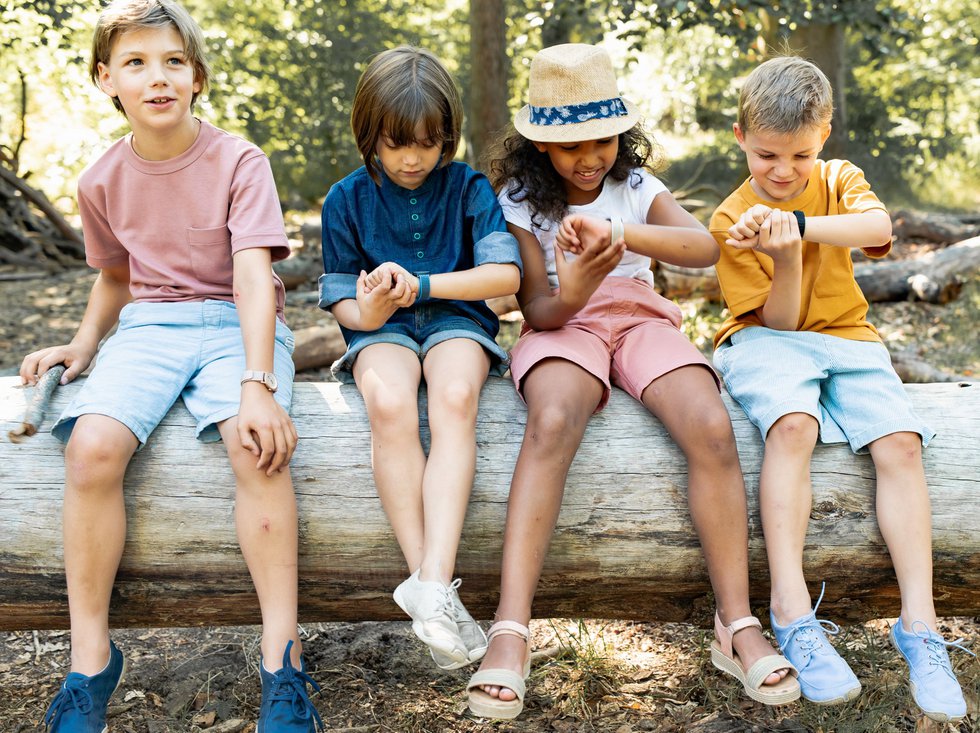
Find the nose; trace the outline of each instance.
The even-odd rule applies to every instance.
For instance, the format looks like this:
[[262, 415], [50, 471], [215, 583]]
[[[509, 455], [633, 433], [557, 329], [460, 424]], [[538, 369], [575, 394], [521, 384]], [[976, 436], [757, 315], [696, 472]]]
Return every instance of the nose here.
[[786, 160], [780, 159], [776, 161], [774, 168], [775, 174], [779, 177], [783, 177], [791, 175], [793, 171], [792, 163]]

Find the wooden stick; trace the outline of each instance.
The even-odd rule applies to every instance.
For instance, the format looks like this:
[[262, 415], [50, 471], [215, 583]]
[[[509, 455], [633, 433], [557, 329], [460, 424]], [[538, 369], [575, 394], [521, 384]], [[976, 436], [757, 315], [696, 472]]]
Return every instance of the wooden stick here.
[[21, 425], [8, 432], [8, 438], [15, 443], [20, 442], [23, 436], [29, 437], [35, 434], [43, 421], [44, 415], [65, 370], [64, 364], [58, 364], [50, 369], [43, 375], [35, 386], [32, 398], [26, 409]]

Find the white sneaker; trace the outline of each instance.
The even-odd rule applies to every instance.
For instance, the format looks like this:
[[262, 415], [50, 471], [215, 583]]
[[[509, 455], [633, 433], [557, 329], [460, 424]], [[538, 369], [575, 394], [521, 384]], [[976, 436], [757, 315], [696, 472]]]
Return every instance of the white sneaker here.
[[412, 618], [412, 628], [417, 637], [429, 646], [435, 660], [437, 654], [439, 659], [462, 667], [469, 663], [469, 653], [461, 637], [456, 621], [456, 612], [453, 600], [455, 592], [439, 581], [421, 581], [417, 571], [395, 589], [393, 597], [398, 606]]
[[461, 584], [461, 579], [457, 578], [448, 588], [453, 604], [455, 620], [458, 632], [467, 652], [467, 658], [465, 662], [430, 649], [433, 660], [440, 669], [447, 670], [455, 670], [473, 663], [481, 659], [486, 653], [488, 646], [487, 636], [480, 625], [469, 613], [463, 605], [456, 591]]

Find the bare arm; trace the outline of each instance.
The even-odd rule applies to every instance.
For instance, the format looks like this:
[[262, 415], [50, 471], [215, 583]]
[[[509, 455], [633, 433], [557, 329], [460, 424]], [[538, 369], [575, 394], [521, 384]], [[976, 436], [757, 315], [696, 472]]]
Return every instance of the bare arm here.
[[[773, 258], [773, 275], [771, 288], [765, 304], [758, 312], [763, 323], [770, 328], [781, 330], [796, 330], [799, 320], [802, 289], [802, 243], [796, 218], [793, 213], [770, 209], [758, 226], [757, 235], [730, 245], [740, 249], [754, 249]], [[751, 226], [756, 226], [752, 209], [741, 218], [752, 222]]]
[[[266, 248], [250, 248], [236, 253], [233, 258], [233, 285], [235, 301], [241, 325], [246, 369], [270, 372], [274, 371], [274, 350], [276, 319], [276, 297], [271, 265], [271, 251]], [[267, 476], [287, 466], [299, 438], [288, 414], [263, 384], [250, 381], [241, 385], [241, 402], [238, 417], [238, 433], [243, 447], [257, 456], [256, 470], [266, 469]]]
[[[399, 308], [410, 306], [415, 300], [418, 291], [417, 280], [396, 265], [397, 271], [386, 264], [377, 267], [370, 275], [361, 270], [356, 285], [356, 297], [341, 300], [331, 305], [331, 311], [339, 323], [346, 328], [357, 331], [371, 331], [380, 328]], [[414, 279], [414, 291], [408, 278]]]
[[40, 376], [53, 366], [63, 362], [67, 367], [61, 379], [62, 385], [70, 382], [88, 367], [97, 352], [100, 342], [118, 321], [120, 311], [132, 298], [130, 291], [130, 272], [128, 264], [103, 268], [93, 285], [85, 312], [78, 329], [70, 344], [45, 348], [27, 355], [21, 365], [20, 374], [23, 383], [35, 384]]
[[509, 223], [508, 228], [518, 240], [525, 272], [517, 296], [526, 321], [534, 330], [553, 330], [561, 327], [584, 306], [604, 279], [617, 265], [625, 252], [625, 246], [622, 241], [611, 243], [607, 241], [585, 249], [577, 258], [570, 262], [566, 261], [562, 249], [555, 245], [556, 266], [560, 289], [557, 293], [553, 293], [548, 279], [545, 261], [540, 245], [532, 233]]
[[[431, 274], [429, 297], [448, 300], [476, 301], [516, 294], [520, 285], [520, 270], [516, 265], [508, 263], [486, 263], [466, 270]], [[419, 278], [394, 262], [385, 262], [368, 275], [366, 280], [368, 291], [382, 283], [382, 278], [387, 274], [396, 280], [403, 280], [417, 297], [419, 289]]]
[[[885, 210], [876, 209], [860, 213], [805, 217], [805, 240], [834, 246], [863, 248], [876, 248], [889, 243], [892, 235], [891, 219]], [[773, 209], [763, 205], [753, 206], [729, 231], [730, 237], [725, 243], [755, 246], [758, 240], [759, 227]]]

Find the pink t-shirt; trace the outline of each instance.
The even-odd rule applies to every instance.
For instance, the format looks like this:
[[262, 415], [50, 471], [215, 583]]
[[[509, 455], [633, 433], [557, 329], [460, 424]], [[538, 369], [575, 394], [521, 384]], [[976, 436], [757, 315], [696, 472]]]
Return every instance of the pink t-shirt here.
[[[131, 293], [136, 302], [178, 302], [210, 299], [233, 301], [233, 254], [246, 248], [270, 247], [274, 262], [290, 255], [278, 195], [268, 158], [257, 146], [202, 121], [196, 142], [180, 156], [162, 161], [142, 160], [132, 149], [130, 134], [119, 140], [82, 174], [77, 188], [88, 265], [97, 268], [129, 263]], [[278, 318], [283, 319], [284, 289], [281, 280], [274, 275]]]

